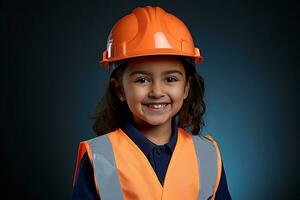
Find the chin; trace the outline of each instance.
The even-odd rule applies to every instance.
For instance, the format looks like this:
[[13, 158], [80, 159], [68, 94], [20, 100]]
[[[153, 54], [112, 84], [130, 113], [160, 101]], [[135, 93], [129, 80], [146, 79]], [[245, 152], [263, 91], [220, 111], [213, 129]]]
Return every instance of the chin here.
[[146, 119], [144, 120], [147, 124], [151, 125], [156, 126], [162, 125], [168, 122], [169, 118], [165, 118], [161, 119], [158, 117], [154, 118], [156, 119]]

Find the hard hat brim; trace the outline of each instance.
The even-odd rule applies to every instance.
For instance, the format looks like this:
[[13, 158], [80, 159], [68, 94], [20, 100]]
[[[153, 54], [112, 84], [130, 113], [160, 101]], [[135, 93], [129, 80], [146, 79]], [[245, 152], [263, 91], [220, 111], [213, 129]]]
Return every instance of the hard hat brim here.
[[[120, 57], [110, 58], [106, 58], [106, 51], [103, 52], [103, 60], [99, 61], [99, 64], [104, 67], [108, 67], [108, 65], [109, 63], [119, 61], [128, 59], [133, 58], [147, 56], [157, 56], [164, 55], [177, 56], [188, 57], [194, 59], [195, 63], [196, 64], [197, 64], [203, 61], [203, 57], [198, 52], [198, 56], [196, 51], [196, 55], [193, 55], [175, 52], [169, 49], [157, 49], [155, 50], [150, 51], [152, 52], [146, 53], [144, 52], [142, 53]], [[196, 47], [195, 49], [196, 49], [199, 51]], [[167, 51], [168, 50], [170, 51]]]

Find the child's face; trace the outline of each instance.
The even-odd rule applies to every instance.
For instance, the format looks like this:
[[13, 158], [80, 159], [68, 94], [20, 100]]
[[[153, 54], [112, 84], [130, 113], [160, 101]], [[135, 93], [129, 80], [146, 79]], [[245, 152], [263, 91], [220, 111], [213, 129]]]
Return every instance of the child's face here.
[[175, 116], [182, 106], [184, 100], [188, 96], [189, 86], [189, 82], [186, 81], [186, 76], [183, 64], [176, 57], [168, 56], [152, 56], [148, 57], [144, 57], [131, 59], [124, 71], [122, 83], [123, 87], [123, 94], [131, 111], [133, 114], [134, 123], [141, 124], [156, 125], [161, 125], [170, 122], [173, 116]]

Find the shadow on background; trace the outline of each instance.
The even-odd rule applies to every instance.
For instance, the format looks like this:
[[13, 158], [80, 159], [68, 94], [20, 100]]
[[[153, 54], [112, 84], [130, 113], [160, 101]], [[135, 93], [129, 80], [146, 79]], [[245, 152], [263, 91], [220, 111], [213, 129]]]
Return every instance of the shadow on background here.
[[195, 41], [205, 58], [204, 62], [198, 66], [198, 71], [205, 78], [207, 111], [205, 117], [207, 127], [202, 132], [211, 134], [219, 144], [223, 158], [230, 192], [233, 199], [283, 199], [294, 198], [300, 194], [297, 189], [299, 174], [297, 165], [299, 132], [296, 128], [296, 115], [299, 105], [298, 93], [299, 85], [296, 75], [299, 61], [293, 58], [298, 43], [296, 31], [296, 4], [279, 1], [180, 1], [154, 1], [143, 5], [139, 1], [90, 1], [86, 3], [82, 1], [3, 1], [1, 3], [1, 118], [1, 170], [4, 175], [2, 181], [4, 191], [13, 190], [7, 195], [27, 199], [69, 199], [72, 187], [72, 177], [74, 171], [78, 142], [96, 136], [91, 127], [95, 108], [106, 86], [108, 72], [97, 65], [96, 54], [105, 48], [107, 36], [114, 23], [137, 6], [158, 5], [182, 19], [190, 29]]

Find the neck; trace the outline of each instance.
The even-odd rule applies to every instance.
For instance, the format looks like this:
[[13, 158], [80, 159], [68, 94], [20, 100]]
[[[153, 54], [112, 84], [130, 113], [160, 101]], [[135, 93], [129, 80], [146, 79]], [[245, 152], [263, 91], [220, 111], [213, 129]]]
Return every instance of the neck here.
[[161, 125], [150, 125], [144, 122], [145, 123], [138, 122], [134, 122], [137, 129], [149, 140], [157, 145], [163, 145], [167, 143], [168, 143], [172, 133], [172, 129], [171, 124], [172, 120], [170, 118], [168, 121]]

